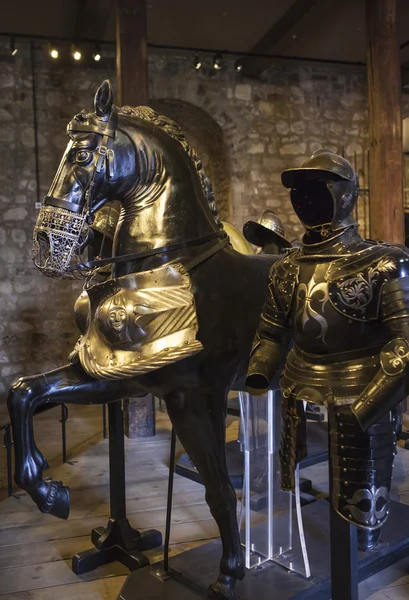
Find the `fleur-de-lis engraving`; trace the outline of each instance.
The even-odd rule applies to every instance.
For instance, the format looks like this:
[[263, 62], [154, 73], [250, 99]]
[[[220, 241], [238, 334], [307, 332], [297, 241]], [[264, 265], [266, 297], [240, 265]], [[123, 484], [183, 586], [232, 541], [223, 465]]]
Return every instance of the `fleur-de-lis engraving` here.
[[384, 349], [381, 355], [381, 362], [383, 370], [389, 375], [392, 376], [397, 375], [403, 372], [409, 360], [409, 344], [405, 341], [399, 341], [392, 346], [392, 342]]
[[[325, 339], [328, 329], [328, 323], [323, 315], [326, 304], [329, 298], [328, 287], [326, 282], [317, 283], [315, 280], [315, 274], [313, 276], [307, 285], [303, 283], [299, 284], [297, 292], [298, 307], [295, 318], [296, 323], [301, 323], [301, 326], [304, 331], [308, 322], [312, 319], [320, 325], [320, 331], [316, 338], [322, 340], [325, 344]], [[320, 302], [321, 314], [319, 314], [316, 310], [312, 308], [311, 303], [313, 298]]]
[[[389, 500], [389, 489], [384, 486], [377, 488], [373, 485], [368, 489], [366, 488], [357, 490], [352, 497], [347, 499], [347, 505], [344, 510], [348, 510], [358, 524], [373, 526], [386, 518]], [[369, 509], [367, 508], [369, 500]]]

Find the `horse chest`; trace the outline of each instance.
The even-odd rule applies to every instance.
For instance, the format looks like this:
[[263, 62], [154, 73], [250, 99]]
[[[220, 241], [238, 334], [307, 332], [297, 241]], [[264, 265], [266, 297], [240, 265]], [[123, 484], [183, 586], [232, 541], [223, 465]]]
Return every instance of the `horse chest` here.
[[81, 295], [76, 307], [77, 321], [86, 326], [79, 344], [78, 357], [86, 372], [96, 378], [116, 378], [131, 377], [143, 374], [197, 353], [202, 349], [202, 345], [196, 338], [198, 327], [195, 304], [189, 275], [181, 265], [169, 265], [153, 270], [117, 278], [95, 286]]

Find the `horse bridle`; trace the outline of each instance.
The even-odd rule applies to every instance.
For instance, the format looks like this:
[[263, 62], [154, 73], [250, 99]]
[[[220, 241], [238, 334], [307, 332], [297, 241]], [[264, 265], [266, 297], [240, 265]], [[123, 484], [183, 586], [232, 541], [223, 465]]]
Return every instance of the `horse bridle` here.
[[101, 125], [92, 125], [70, 122], [67, 127], [67, 135], [72, 138], [72, 134], [84, 132], [91, 133], [95, 133], [101, 136], [101, 141], [96, 150], [96, 158], [94, 161], [94, 169], [89, 182], [85, 190], [85, 204], [81, 206], [73, 203], [50, 196], [45, 197], [44, 204], [60, 208], [68, 209], [75, 213], [86, 212], [88, 217], [92, 215], [92, 202], [95, 192], [99, 187], [105, 178], [108, 184], [113, 184], [115, 176], [115, 155], [113, 147], [116, 132], [115, 127], [115, 123], [117, 120], [117, 113], [115, 107], [113, 107], [106, 122], [101, 121]]
[[[97, 212], [91, 208], [93, 199], [96, 192], [105, 181], [109, 185], [115, 182], [115, 155], [113, 147], [116, 132], [117, 114], [117, 108], [113, 106], [107, 122], [101, 121], [101, 125], [92, 125], [84, 123], [71, 121], [67, 127], [67, 134], [72, 138], [73, 134], [84, 132], [97, 134], [101, 136], [101, 141], [95, 152], [94, 168], [88, 184], [85, 190], [85, 202], [82, 206], [51, 196], [47, 195], [44, 200], [43, 206], [55, 210], [70, 211], [77, 229], [77, 247], [71, 251], [69, 258], [80, 249], [79, 241], [85, 224], [92, 225], [93, 212]], [[230, 240], [226, 233], [222, 230], [193, 239], [171, 244], [145, 251], [102, 259], [98, 258], [93, 261], [86, 262], [82, 261], [72, 267], [66, 266], [64, 273], [69, 274], [80, 273], [82, 277], [88, 278], [97, 269], [106, 265], [130, 261], [134, 261], [194, 246], [201, 245], [216, 239], [220, 238], [219, 242], [192, 259], [186, 266], [186, 270], [190, 270], [229, 244]], [[106, 234], [105, 230], [101, 243], [100, 254], [104, 245]]]

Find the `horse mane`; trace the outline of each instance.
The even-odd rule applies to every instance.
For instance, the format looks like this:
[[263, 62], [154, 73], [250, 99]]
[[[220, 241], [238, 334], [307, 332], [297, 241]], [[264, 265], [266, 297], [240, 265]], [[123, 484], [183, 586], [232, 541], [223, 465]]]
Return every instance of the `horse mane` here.
[[183, 148], [187, 153], [194, 165], [198, 174], [200, 180], [204, 195], [208, 203], [213, 216], [218, 226], [222, 229], [222, 226], [216, 204], [213, 187], [210, 180], [203, 169], [202, 162], [196, 152], [189, 144], [181, 128], [176, 122], [169, 118], [156, 112], [152, 108], [145, 106], [132, 107], [127, 106], [118, 109], [118, 115], [133, 116], [151, 123], [162, 130], [181, 144]]

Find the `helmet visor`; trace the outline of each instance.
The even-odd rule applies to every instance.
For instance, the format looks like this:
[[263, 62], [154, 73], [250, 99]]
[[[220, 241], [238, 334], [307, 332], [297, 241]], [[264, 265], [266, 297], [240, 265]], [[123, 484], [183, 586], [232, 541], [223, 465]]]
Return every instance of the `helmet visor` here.
[[328, 182], [322, 180], [308, 181], [307, 185], [299, 179], [295, 181], [290, 194], [292, 205], [298, 217], [306, 228], [318, 227], [322, 225], [332, 223], [334, 216], [334, 200], [328, 188]]

